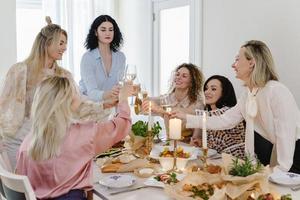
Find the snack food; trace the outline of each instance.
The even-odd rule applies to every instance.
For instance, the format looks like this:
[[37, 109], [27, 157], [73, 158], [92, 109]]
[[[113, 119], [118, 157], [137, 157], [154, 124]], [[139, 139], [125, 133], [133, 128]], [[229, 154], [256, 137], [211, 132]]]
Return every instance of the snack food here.
[[[186, 152], [185, 153], [182, 147], [178, 147], [176, 151], [176, 156], [179, 158], [188, 158], [190, 157], [190, 153]], [[174, 151], [169, 150], [168, 146], [167, 148], [166, 146], [162, 152], [161, 152], [159, 156], [162, 157], [173, 157], [174, 155]]]
[[219, 189], [222, 187], [221, 185], [213, 184], [212, 185], [207, 183], [204, 183], [199, 185], [185, 184], [183, 187], [183, 191], [190, 192], [190, 197], [195, 198], [199, 197], [203, 199], [203, 200], [207, 200], [213, 195], [216, 188], [220, 188]]
[[117, 172], [123, 164], [121, 163], [109, 163], [111, 164], [107, 164], [101, 167], [101, 172], [104, 173], [108, 173]]
[[154, 177], [155, 180], [156, 178], [156, 180], [164, 183], [165, 184], [174, 184], [178, 182], [179, 180], [177, 179], [177, 175], [174, 173], [163, 173], [165, 174], [160, 174]]

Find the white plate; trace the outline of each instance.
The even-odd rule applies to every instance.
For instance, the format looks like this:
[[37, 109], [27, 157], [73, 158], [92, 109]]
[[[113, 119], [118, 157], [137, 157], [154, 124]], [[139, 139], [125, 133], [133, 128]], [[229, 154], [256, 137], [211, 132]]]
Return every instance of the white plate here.
[[107, 176], [100, 180], [99, 183], [102, 185], [112, 188], [122, 188], [131, 186], [136, 183], [136, 179], [133, 176], [120, 174], [115, 174], [113, 175]]
[[276, 170], [276, 171], [271, 174], [269, 178], [270, 181], [274, 183], [286, 186], [293, 186], [300, 185], [300, 174], [298, 174]]
[[[164, 188], [165, 186], [166, 185], [162, 182], [155, 179], [153, 178], [157, 176], [152, 176], [148, 178], [144, 183], [144, 185], [153, 187], [157, 187]], [[180, 181], [186, 176], [183, 174], [176, 174], [177, 179]]]

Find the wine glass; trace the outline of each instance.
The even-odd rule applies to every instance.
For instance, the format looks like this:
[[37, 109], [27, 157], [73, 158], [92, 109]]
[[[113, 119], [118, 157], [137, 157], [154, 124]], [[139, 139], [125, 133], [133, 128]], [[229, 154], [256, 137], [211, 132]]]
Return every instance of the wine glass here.
[[[127, 64], [126, 69], [126, 81], [133, 82], [136, 78], [137, 74], [136, 65], [132, 64]], [[134, 97], [131, 97], [131, 101], [130, 105], [133, 105], [134, 103]]]
[[164, 110], [165, 112], [170, 113], [172, 109], [171, 104], [171, 99], [169, 94], [164, 94], [166, 95], [161, 95], [160, 98], [160, 104]]
[[131, 64], [127, 64], [126, 69], [126, 80], [129, 81], [134, 81], [137, 75], [136, 66], [136, 65]]
[[120, 86], [123, 86], [126, 78], [125, 76], [125, 72], [123, 70], [119, 70], [117, 75], [118, 83]]

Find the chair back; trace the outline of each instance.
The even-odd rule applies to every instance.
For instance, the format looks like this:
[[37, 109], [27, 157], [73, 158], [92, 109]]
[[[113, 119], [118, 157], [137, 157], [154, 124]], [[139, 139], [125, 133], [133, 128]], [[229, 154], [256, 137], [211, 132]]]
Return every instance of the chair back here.
[[8, 171], [10, 172], [14, 172], [13, 171], [10, 161], [8, 157], [8, 155], [6, 151], [1, 151], [0, 154], [0, 164], [2, 167], [3, 168]]
[[36, 200], [36, 198], [34, 192], [30, 183], [27, 176], [18, 175], [10, 172], [6, 170], [1, 166], [0, 167], [0, 177], [1, 179], [4, 196], [7, 200]]

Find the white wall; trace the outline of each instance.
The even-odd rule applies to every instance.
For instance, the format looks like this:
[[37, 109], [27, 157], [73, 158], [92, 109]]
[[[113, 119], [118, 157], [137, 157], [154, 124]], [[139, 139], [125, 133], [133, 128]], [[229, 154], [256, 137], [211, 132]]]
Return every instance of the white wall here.
[[0, 22], [2, 29], [1, 27], [0, 36], [0, 53], [1, 57], [0, 62], [0, 83], [2, 82], [9, 67], [16, 62], [17, 55], [16, 52], [16, 4], [14, 0], [3, 0], [1, 1], [0, 12]]
[[119, 25], [124, 37], [124, 46], [122, 50], [125, 53], [127, 62], [128, 63], [137, 65], [138, 77], [141, 83], [145, 84], [148, 91], [152, 90], [151, 84], [152, 80], [151, 71], [152, 67], [152, 5], [151, 0], [119, 0], [119, 17], [118, 21]]
[[294, 95], [299, 106], [300, 106], [300, 82], [299, 80], [300, 70], [299, 66], [300, 62], [300, 14], [299, 10], [300, 6], [300, 1], [296, 0], [254, 0], [250, 1], [244, 0], [204, 0], [203, 5], [203, 64], [206, 78], [213, 74], [223, 74], [230, 78], [234, 84], [239, 97], [241, 89], [241, 82], [236, 80], [234, 76], [235, 74], [231, 66], [235, 56], [240, 47], [245, 41], [253, 39], [261, 40], [267, 43], [272, 52], [281, 81], [291, 90]]

